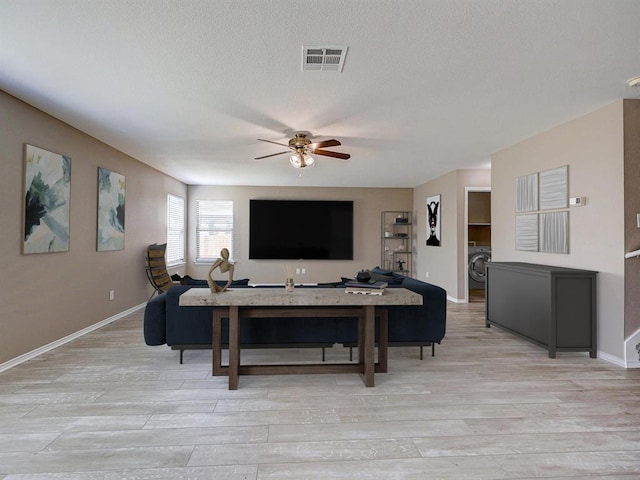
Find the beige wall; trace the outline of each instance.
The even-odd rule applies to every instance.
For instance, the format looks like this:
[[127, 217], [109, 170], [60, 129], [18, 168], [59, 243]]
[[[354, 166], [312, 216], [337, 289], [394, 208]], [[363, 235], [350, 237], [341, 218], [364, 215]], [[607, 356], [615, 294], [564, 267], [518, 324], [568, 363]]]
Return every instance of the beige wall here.
[[[186, 186], [73, 128], [0, 91], [0, 162], [2, 169], [0, 180], [0, 226], [0, 239], [2, 287], [0, 291], [2, 314], [0, 321], [0, 364], [97, 323], [145, 302], [152, 292], [144, 271], [143, 253], [147, 244], [166, 240], [166, 193], [186, 196]], [[72, 161], [70, 208], [70, 251], [62, 253], [22, 255], [23, 163], [25, 143], [69, 156]], [[97, 172], [98, 165], [126, 175], [125, 249], [119, 252], [96, 252]], [[115, 289], [115, 301], [108, 301], [108, 292]]]
[[[465, 281], [467, 263], [465, 255], [466, 251], [464, 242], [466, 225], [464, 216], [465, 206], [465, 187], [489, 187], [491, 180], [490, 170], [456, 170], [415, 188], [414, 193], [414, 210], [416, 214], [415, 229], [417, 233], [417, 243], [416, 247], [417, 261], [416, 278], [440, 286], [446, 290], [449, 298], [456, 301], [466, 300]], [[441, 247], [426, 246], [427, 226], [426, 197], [441, 194], [440, 218], [441, 226]]]
[[[496, 153], [492, 159], [492, 248], [494, 261], [517, 261], [595, 270], [599, 272], [598, 289], [598, 350], [618, 359], [623, 359], [624, 321], [624, 240], [623, 217], [624, 206], [623, 183], [623, 101], [618, 102], [562, 125]], [[560, 166], [569, 165], [569, 197], [584, 196], [588, 198], [586, 206], [570, 208], [570, 254], [551, 254], [515, 251], [515, 177]]]
[[[339, 280], [341, 276], [348, 277], [354, 276], [358, 270], [380, 265], [381, 236], [381, 212], [385, 210], [411, 210], [413, 201], [413, 189], [379, 188], [326, 188], [238, 186], [232, 187], [208, 186], [189, 186], [189, 216], [188, 273], [195, 278], [206, 278], [210, 265], [195, 265], [195, 251], [196, 201], [202, 199], [234, 200], [234, 259], [236, 263], [234, 278], [248, 278], [254, 283], [284, 282], [285, 267], [306, 268], [306, 274], [295, 275], [295, 281], [302, 283], [327, 282]], [[248, 260], [249, 214], [249, 199], [268, 199], [343, 200], [354, 200], [354, 261], [298, 261]]]

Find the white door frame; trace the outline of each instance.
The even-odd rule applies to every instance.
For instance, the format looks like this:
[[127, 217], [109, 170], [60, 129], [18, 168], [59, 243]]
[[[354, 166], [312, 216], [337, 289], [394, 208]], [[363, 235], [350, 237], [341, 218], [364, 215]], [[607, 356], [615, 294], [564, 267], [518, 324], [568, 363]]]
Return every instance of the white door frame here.
[[464, 233], [463, 256], [464, 260], [462, 263], [464, 282], [464, 303], [469, 303], [469, 292], [468, 259], [468, 212], [469, 192], [491, 192], [491, 187], [482, 187], [466, 186], [465, 189], [464, 214]]

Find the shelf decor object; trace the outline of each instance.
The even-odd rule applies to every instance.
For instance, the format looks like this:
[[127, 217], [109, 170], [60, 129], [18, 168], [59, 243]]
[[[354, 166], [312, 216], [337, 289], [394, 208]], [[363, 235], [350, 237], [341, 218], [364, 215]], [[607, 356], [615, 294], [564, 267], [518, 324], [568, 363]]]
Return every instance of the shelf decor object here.
[[70, 228], [70, 197], [71, 161], [69, 157], [26, 144], [25, 149], [24, 178], [24, 225], [22, 250], [24, 254], [60, 252], [69, 252]]
[[98, 167], [98, 209], [97, 232], [97, 251], [103, 251], [124, 250], [125, 223], [125, 176], [102, 167]]
[[384, 270], [393, 271], [406, 276], [412, 276], [413, 272], [412, 250], [413, 230], [413, 212], [409, 211], [383, 211], [381, 214], [381, 260], [380, 267]]

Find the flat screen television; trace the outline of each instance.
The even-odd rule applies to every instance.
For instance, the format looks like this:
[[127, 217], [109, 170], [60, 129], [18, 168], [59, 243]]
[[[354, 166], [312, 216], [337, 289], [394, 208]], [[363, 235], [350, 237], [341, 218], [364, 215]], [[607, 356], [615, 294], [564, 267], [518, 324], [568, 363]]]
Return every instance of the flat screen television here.
[[250, 203], [249, 248], [249, 259], [308, 260], [353, 260], [353, 201], [293, 200], [272, 200], [252, 199]]

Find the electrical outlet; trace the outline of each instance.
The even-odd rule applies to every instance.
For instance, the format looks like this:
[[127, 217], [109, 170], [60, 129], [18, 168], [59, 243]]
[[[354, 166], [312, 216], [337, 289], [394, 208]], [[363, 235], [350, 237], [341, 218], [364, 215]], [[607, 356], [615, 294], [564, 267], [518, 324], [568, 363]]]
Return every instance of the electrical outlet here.
[[115, 298], [115, 292], [114, 290], [110, 290], [109, 293], [109, 301], [113, 301]]
[[301, 273], [300, 269], [301, 270], [300, 268], [296, 268], [296, 274], [300, 274]]
[[302, 275], [306, 274], [306, 268], [302, 268], [301, 270], [301, 274], [304, 274]]
[[429, 278], [429, 272], [427, 272], [429, 271], [425, 272], [425, 277], [428, 278]]

